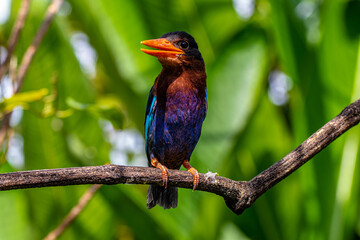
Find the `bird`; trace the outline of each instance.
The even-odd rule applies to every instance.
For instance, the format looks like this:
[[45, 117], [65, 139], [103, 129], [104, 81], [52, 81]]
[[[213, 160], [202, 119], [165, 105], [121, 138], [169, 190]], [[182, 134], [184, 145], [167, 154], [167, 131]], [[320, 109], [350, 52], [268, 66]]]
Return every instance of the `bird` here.
[[141, 41], [141, 44], [156, 49], [140, 49], [145, 53], [157, 57], [162, 66], [161, 73], [157, 76], [148, 96], [145, 118], [145, 148], [149, 167], [160, 169], [162, 176], [162, 186], [156, 185], [150, 185], [147, 194], [147, 208], [150, 209], [157, 205], [161, 206], [165, 209], [176, 208], [178, 203], [178, 189], [175, 187], [168, 187], [168, 169], [180, 169], [182, 164], [193, 176], [193, 191], [197, 188], [199, 181], [199, 173], [189, 162], [192, 153], [200, 137], [203, 122], [206, 116], [208, 105], [205, 64], [195, 39], [189, 34], [183, 31], [175, 31], [164, 34], [160, 38]]

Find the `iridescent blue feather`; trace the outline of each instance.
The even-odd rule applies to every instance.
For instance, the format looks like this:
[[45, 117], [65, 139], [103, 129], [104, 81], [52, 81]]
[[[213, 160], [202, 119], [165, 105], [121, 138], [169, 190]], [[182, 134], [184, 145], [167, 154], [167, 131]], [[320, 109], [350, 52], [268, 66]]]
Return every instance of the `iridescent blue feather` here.
[[146, 110], [145, 129], [145, 145], [147, 150], [148, 135], [149, 135], [151, 124], [152, 126], [152, 120], [153, 122], [156, 106], [156, 95], [155, 97], [152, 91], [154, 90], [152, 88], [149, 94]]

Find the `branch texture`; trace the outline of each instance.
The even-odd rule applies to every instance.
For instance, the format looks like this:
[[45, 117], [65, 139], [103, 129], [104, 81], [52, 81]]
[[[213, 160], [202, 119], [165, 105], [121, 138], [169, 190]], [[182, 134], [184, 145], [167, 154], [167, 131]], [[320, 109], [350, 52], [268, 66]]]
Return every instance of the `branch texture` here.
[[[296, 170], [349, 129], [359, 123], [360, 119], [360, 99], [347, 107], [337, 116], [321, 128], [294, 150], [287, 155], [282, 159], [249, 181], [236, 181], [222, 177], [210, 177], [206, 174], [200, 174], [200, 181], [197, 190], [211, 192], [223, 197], [228, 207], [237, 214], [241, 214], [244, 210], [252, 205], [258, 197]], [[89, 184], [117, 184], [121, 183], [136, 184], [153, 184], [162, 185], [162, 179], [160, 170], [154, 168], [142, 167], [131, 167], [115, 165], [103, 165], [105, 166], [84, 167], [42, 170], [26, 171], [0, 174], [0, 190], [22, 189], [27, 188]], [[192, 189], [193, 181], [192, 175], [185, 171], [173, 170], [169, 170], [169, 186], [174, 186]]]

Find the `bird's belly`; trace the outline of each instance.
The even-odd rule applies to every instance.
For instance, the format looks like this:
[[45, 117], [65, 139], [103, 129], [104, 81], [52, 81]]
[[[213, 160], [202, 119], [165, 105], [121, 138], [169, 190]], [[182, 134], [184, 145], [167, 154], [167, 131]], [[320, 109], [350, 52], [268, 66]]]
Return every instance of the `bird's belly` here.
[[167, 108], [164, 121], [164, 144], [165, 142], [164, 151], [164, 164], [170, 168], [179, 168], [184, 160], [189, 159], [191, 154], [195, 147], [200, 137], [204, 111], [205, 111], [203, 102], [195, 96], [189, 96], [185, 99], [176, 100], [167, 102]]

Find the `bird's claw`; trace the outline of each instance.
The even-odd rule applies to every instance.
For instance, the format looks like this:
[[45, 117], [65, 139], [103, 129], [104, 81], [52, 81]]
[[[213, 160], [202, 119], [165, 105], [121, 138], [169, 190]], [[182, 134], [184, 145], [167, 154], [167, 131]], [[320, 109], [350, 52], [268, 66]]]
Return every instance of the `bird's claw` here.
[[194, 178], [193, 185], [193, 193], [197, 187], [199, 183], [199, 174], [197, 170], [190, 165], [188, 160], [185, 160], [183, 163], [183, 165], [187, 170], [189, 172], [193, 175], [193, 180]]
[[160, 169], [162, 173], [163, 187], [164, 185], [165, 189], [167, 188], [168, 180], [168, 169], [164, 166], [162, 165], [163, 168], [160, 168]]
[[160, 163], [156, 158], [153, 158], [151, 161], [151, 165], [156, 168], [160, 169], [160, 170], [162, 174], [163, 185], [165, 188], [165, 189], [167, 188], [168, 178], [168, 168]]

